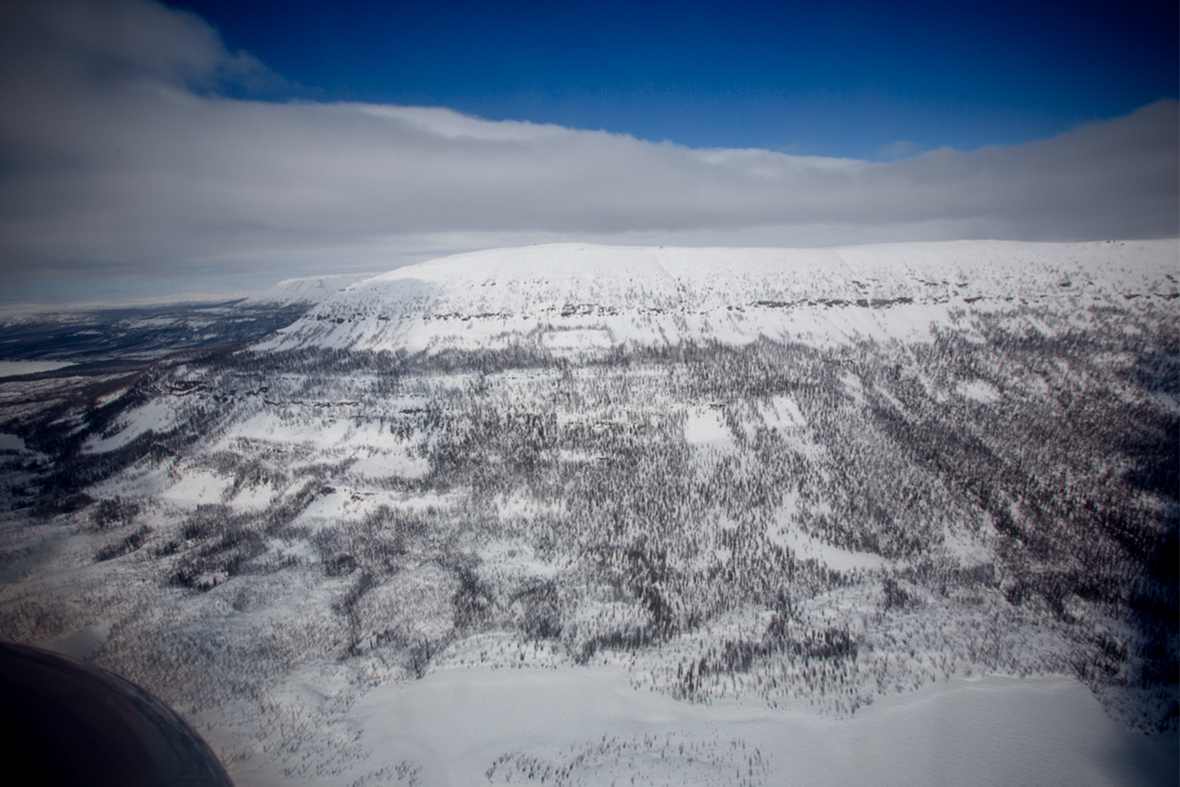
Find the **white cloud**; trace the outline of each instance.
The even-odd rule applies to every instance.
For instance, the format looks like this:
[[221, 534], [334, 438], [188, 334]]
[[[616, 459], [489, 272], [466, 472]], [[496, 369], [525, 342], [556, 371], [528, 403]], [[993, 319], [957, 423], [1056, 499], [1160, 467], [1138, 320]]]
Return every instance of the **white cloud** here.
[[9, 4], [0, 13], [0, 102], [0, 276], [10, 282], [34, 275], [183, 275], [199, 267], [217, 276], [249, 270], [275, 276], [344, 268], [382, 269], [426, 256], [486, 246], [577, 238], [595, 241], [741, 245], [796, 245], [967, 237], [1035, 239], [1171, 236], [1180, 234], [1180, 127], [1176, 101], [1160, 101], [1127, 117], [1086, 126], [1051, 140], [966, 153], [943, 149], [888, 163], [787, 155], [763, 150], [696, 150], [613, 134], [522, 122], [490, 122], [438, 108], [275, 102], [226, 98], [222, 89], [277, 80], [249, 55], [229, 53], [211, 27], [196, 17], [143, 0]]

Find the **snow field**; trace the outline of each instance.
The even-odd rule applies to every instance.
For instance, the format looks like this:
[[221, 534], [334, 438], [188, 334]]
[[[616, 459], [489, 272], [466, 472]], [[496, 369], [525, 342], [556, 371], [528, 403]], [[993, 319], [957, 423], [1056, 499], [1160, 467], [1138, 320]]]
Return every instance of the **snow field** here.
[[[764, 336], [830, 347], [849, 341], [921, 340], [933, 325], [952, 325], [964, 311], [1002, 310], [1014, 303], [1059, 303], [1074, 309], [1078, 301], [1124, 305], [1131, 294], [1167, 300], [1178, 291], [1163, 275], [1175, 268], [1175, 241], [1148, 241], [1131, 244], [1042, 244], [976, 241], [950, 243], [898, 244], [821, 250], [661, 249], [558, 244], [466, 254], [403, 268], [368, 280], [324, 301], [301, 321], [260, 346], [269, 350], [306, 344], [353, 349], [402, 348], [409, 352], [494, 348], [508, 335], [541, 331], [541, 343], [563, 354], [597, 352], [614, 345], [674, 345], [687, 340], [743, 344]], [[716, 285], [718, 270], [727, 271], [727, 287]], [[1034, 330], [1053, 331], [1033, 322]]]

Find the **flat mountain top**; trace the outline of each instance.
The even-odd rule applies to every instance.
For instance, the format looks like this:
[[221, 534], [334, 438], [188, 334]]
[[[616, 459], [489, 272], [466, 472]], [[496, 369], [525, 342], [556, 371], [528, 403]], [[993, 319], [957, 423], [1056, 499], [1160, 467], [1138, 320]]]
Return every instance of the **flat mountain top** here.
[[252, 307], [261, 306], [284, 306], [296, 304], [313, 304], [321, 302], [353, 284], [370, 278], [373, 274], [340, 274], [286, 279], [240, 302], [240, 306]]
[[[493, 336], [534, 335], [575, 330], [598, 332], [593, 345], [660, 344], [688, 340], [743, 344], [762, 335], [777, 337], [800, 333], [848, 336], [847, 320], [803, 319], [803, 315], [839, 309], [953, 308], [1063, 299], [1077, 305], [1177, 298], [1180, 248], [1175, 240], [1089, 243], [1035, 243], [988, 241], [894, 244], [823, 249], [622, 247], [581, 244], [552, 244], [462, 254], [402, 268], [359, 282], [328, 298], [268, 344], [273, 347], [314, 346], [413, 350], [484, 346]], [[921, 317], [927, 325], [938, 314]], [[868, 327], [866, 336], [881, 333]]]

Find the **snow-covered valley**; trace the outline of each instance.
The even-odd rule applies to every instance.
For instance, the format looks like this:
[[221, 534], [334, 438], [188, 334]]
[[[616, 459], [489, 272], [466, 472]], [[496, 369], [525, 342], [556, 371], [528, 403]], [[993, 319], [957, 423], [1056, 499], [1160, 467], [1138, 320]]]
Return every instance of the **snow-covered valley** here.
[[1178, 688], [1176, 460], [1180, 419], [1180, 252], [1176, 241], [1067, 244], [963, 242], [816, 250], [631, 248], [558, 245], [481, 252], [394, 270], [325, 297], [298, 321], [252, 344], [172, 356], [124, 382], [38, 410], [35, 380], [0, 383], [3, 518], [0, 522], [0, 637], [70, 650], [145, 685], [198, 724], [240, 784], [469, 784], [474, 782], [700, 784], [949, 783], [1138, 783], [1175, 775]]

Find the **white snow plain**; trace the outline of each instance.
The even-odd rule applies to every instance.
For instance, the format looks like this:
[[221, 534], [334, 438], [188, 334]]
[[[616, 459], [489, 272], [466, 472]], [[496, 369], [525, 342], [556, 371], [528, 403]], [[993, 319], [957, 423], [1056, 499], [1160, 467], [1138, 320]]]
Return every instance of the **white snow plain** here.
[[[661, 694], [634, 690], [623, 667], [561, 667], [553, 669], [445, 669], [414, 682], [381, 686], [364, 695], [348, 712], [364, 755], [352, 768], [317, 783], [327, 785], [364, 783], [362, 774], [384, 774], [372, 783], [410, 783], [426, 787], [496, 783], [541, 783], [540, 775], [549, 767], [548, 783], [574, 785], [640, 784], [647, 785], [770, 784], [835, 787], [871, 784], [942, 787], [953, 785], [1124, 785], [1166, 783], [1175, 759], [1168, 742], [1129, 732], [1107, 716], [1094, 696], [1075, 680], [1058, 677], [957, 679], [931, 684], [911, 693], [886, 697], [846, 719], [825, 718], [804, 710], [772, 710], [761, 704], [722, 700], [707, 706], [679, 702]], [[233, 774], [238, 787], [261, 787], [289, 783], [289, 776], [264, 769]], [[397, 765], [406, 763], [402, 770], [414, 778], [396, 779]]]

